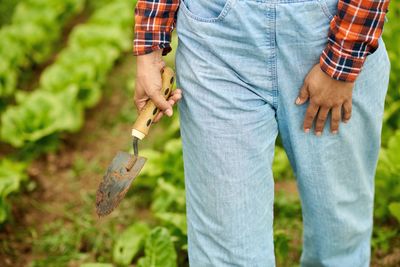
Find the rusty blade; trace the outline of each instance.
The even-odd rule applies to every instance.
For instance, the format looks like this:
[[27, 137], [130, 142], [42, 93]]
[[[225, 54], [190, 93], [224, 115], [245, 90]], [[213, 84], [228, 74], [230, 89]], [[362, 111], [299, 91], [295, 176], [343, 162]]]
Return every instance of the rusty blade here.
[[[96, 198], [96, 211], [99, 216], [104, 216], [110, 214], [118, 205], [124, 197], [128, 190], [132, 182], [137, 176], [146, 162], [146, 158], [140, 157], [136, 157], [128, 153], [120, 151], [114, 158], [110, 166], [109, 166], [97, 191]], [[134, 162], [133, 167], [132, 162]]]

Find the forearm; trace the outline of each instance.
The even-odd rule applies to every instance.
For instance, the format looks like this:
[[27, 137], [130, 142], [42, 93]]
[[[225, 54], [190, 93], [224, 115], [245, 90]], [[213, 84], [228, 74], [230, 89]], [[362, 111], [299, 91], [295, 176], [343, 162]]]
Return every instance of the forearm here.
[[338, 5], [338, 12], [331, 22], [328, 38], [328, 43], [320, 58], [320, 65], [322, 70], [334, 79], [343, 81], [354, 82], [359, 74], [367, 56], [375, 51], [378, 47], [378, 40], [381, 36], [386, 14], [388, 10], [389, 0], [339, 0]]
[[179, 4], [179, 0], [161, 0], [157, 1], [153, 0], [138, 0], [135, 11], [135, 34], [133, 50], [135, 55], [141, 55], [149, 53], [156, 50], [163, 49], [163, 55], [167, 54], [171, 49], [170, 42], [171, 44], [171, 34], [175, 26], [176, 14]]

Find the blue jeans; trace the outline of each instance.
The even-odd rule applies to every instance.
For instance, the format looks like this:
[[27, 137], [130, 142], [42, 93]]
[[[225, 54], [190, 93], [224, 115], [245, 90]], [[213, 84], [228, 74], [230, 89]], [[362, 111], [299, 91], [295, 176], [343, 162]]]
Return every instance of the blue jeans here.
[[390, 65], [384, 43], [380, 39], [380, 46], [376, 52], [368, 57], [353, 90], [353, 113], [349, 123], [341, 124], [338, 135], [332, 135], [327, 124], [321, 137], [303, 132], [302, 125], [307, 105], [297, 107], [294, 103], [306, 75], [319, 60], [320, 55], [326, 44], [330, 20], [336, 12], [337, 0], [185, 0], [180, 7], [177, 20], [179, 42], [176, 57], [177, 81], [183, 92], [183, 98], [179, 105], [187, 201], [189, 262], [191, 267], [260, 266], [275, 266], [273, 243], [273, 214], [274, 182], [271, 168], [276, 138], [279, 132], [296, 177], [301, 199], [304, 224], [302, 266], [363, 267], [369, 266], [374, 192], [374, 177], [379, 149], [385, 95], [387, 90]]

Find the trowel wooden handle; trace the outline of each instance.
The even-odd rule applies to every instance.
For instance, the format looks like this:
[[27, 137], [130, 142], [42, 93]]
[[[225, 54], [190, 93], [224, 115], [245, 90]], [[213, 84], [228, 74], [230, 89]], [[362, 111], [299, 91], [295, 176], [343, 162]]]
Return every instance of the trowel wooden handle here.
[[[132, 131], [132, 136], [142, 139], [147, 135], [151, 125], [154, 119], [160, 111], [150, 99], [140, 113], [133, 126]], [[161, 92], [163, 96], [167, 99], [170, 95], [172, 91], [174, 82], [174, 72], [170, 67], [165, 67], [162, 74], [162, 87]]]

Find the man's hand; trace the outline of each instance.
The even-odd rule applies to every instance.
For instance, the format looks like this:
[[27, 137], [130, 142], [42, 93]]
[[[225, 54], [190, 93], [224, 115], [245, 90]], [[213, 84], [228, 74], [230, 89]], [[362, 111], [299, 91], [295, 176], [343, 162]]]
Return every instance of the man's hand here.
[[180, 89], [173, 90], [167, 101], [161, 93], [162, 81], [161, 73], [165, 65], [165, 63], [162, 58], [162, 51], [161, 49], [148, 54], [142, 55], [137, 57], [137, 69], [136, 86], [134, 99], [138, 112], [140, 112], [150, 98], [161, 111], [153, 121], [156, 122], [165, 114], [170, 117], [173, 115], [173, 111], [172, 106], [180, 100], [182, 96], [182, 93]]
[[[346, 123], [350, 120], [352, 108], [352, 91], [354, 83], [335, 80], [323, 72], [320, 68], [319, 64], [316, 64], [306, 77], [298, 97], [295, 102], [298, 105], [302, 105], [309, 99], [311, 100], [307, 109], [303, 126], [305, 132], [308, 133], [312, 127], [314, 121], [316, 118], [315, 129], [315, 133], [317, 136], [321, 136], [329, 112], [331, 112], [331, 120], [330, 129], [333, 134], [337, 133], [341, 119]], [[342, 115], [342, 109], [343, 111], [343, 118]]]

